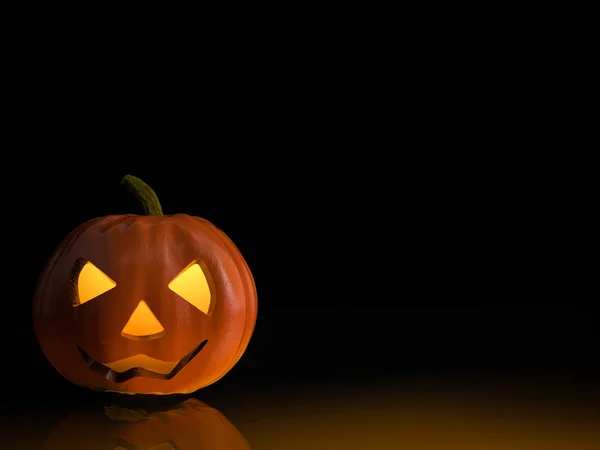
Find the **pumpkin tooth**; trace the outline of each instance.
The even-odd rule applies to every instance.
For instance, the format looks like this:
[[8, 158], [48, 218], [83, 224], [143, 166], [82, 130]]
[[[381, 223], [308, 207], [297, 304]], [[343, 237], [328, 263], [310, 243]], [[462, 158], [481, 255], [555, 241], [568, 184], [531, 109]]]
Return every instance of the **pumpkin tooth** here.
[[79, 351], [83, 358], [83, 359], [88, 367], [90, 367], [95, 361], [95, 360], [85, 353], [85, 351], [79, 346], [77, 346], [78, 351]]

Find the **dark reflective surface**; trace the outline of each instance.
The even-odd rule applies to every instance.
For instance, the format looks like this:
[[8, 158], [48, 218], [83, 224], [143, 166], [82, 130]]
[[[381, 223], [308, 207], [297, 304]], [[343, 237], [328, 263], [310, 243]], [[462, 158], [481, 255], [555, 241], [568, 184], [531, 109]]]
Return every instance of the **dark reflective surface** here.
[[544, 381], [540, 379], [480, 379], [439, 381], [429, 380], [393, 385], [372, 384], [359, 389], [355, 386], [323, 387], [283, 397], [274, 394], [264, 398], [261, 405], [247, 408], [235, 419], [254, 449], [275, 449], [298, 450], [304, 449], [385, 450], [591, 450], [600, 448], [600, 397], [593, 383], [586, 388], [572, 389], [568, 380]]
[[3, 419], [3, 449], [46, 450], [170, 450], [174, 449], [273, 450], [328, 449], [363, 450], [597, 450], [600, 446], [600, 394], [596, 380], [577, 380], [533, 374], [528, 377], [446, 377], [442, 380], [420, 378], [391, 383], [376, 379], [355, 383], [334, 382], [299, 386], [295, 389], [275, 387], [237, 390], [228, 394], [223, 391], [212, 399], [218, 410], [193, 397], [173, 405], [163, 404], [165, 399], [148, 399], [137, 405], [128, 399], [128, 404], [90, 405], [67, 411], [39, 404], [17, 408]]

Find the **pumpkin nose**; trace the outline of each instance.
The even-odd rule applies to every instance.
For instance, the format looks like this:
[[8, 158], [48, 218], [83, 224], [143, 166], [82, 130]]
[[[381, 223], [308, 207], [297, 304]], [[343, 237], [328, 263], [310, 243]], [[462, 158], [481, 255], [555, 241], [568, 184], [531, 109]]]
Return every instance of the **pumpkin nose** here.
[[165, 330], [145, 301], [141, 300], [127, 322], [121, 333], [122, 336], [129, 339], [138, 340], [149, 340], [159, 338], [165, 334]]

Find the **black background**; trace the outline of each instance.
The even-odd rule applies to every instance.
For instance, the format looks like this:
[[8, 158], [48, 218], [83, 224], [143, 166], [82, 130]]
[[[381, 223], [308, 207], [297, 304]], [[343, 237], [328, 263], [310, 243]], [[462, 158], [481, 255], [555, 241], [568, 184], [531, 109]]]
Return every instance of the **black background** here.
[[375, 380], [398, 381], [415, 378], [506, 372], [516, 376], [561, 374], [576, 379], [589, 377], [596, 365], [595, 352], [598, 339], [593, 305], [572, 286], [564, 287], [568, 266], [561, 253], [556, 211], [546, 206], [555, 202], [550, 185], [537, 184], [481, 166], [478, 173], [459, 164], [449, 165], [433, 157], [408, 158], [398, 153], [371, 155], [354, 142], [355, 152], [319, 152], [289, 151], [270, 146], [263, 152], [241, 142], [187, 145], [157, 141], [153, 148], [126, 151], [105, 141], [62, 156], [59, 150], [26, 152], [4, 169], [5, 282], [5, 345], [2, 371], [7, 383], [32, 401], [45, 404], [88, 395], [57, 375], [39, 349], [31, 325], [31, 300], [37, 277], [53, 251], [70, 230], [86, 220], [103, 215], [141, 212], [119, 183], [127, 172], [142, 178], [157, 192], [166, 214], [182, 212], [206, 218], [225, 231], [238, 246], [254, 274], [259, 296], [259, 312], [255, 334], [243, 359], [223, 380], [205, 390], [206, 394], [279, 385], [293, 390], [297, 386], [336, 382], [359, 384]]
[[[490, 378], [520, 382], [535, 387], [556, 379], [561, 387], [582, 387], [585, 397], [598, 387], [596, 290], [584, 290], [594, 278], [589, 217], [596, 203], [581, 201], [595, 177], [586, 175], [587, 161], [567, 162], [586, 117], [571, 132], [563, 116], [575, 110], [561, 105], [557, 87], [577, 88], [558, 76], [555, 49], [544, 65], [541, 46], [530, 47], [517, 40], [514, 51], [504, 49], [506, 32], [497, 32], [493, 44], [466, 30], [464, 43], [453, 42], [454, 31], [437, 36], [424, 27], [399, 39], [391, 35], [397, 26], [369, 31], [354, 21], [347, 22], [352, 32], [336, 32], [308, 47], [306, 27], [285, 42], [267, 31], [264, 45], [240, 38], [223, 52], [215, 47], [222, 34], [199, 48], [177, 52], [180, 43], [147, 45], [148, 33], [106, 46], [107, 33], [98, 33], [100, 43], [82, 42], [68, 31], [64, 43], [53, 42], [55, 30], [36, 37], [24, 26], [7, 46], [7, 54], [0, 184], [3, 235], [1, 405], [4, 416], [22, 422], [26, 434], [39, 425], [39, 439], [80, 403], [104, 401], [106, 397], [69, 384], [47, 362], [36, 341], [31, 322], [32, 296], [38, 276], [55, 248], [71, 230], [86, 220], [103, 215], [137, 212], [118, 182], [127, 173], [140, 177], [156, 190], [165, 212], [203, 216], [227, 233], [245, 256], [257, 284], [259, 308], [255, 333], [242, 360], [221, 380], [196, 395], [226, 413], [242, 401], [254, 401], [268, 391], [275, 411], [286, 411], [286, 395], [313, 390], [326, 399], [384, 385], [383, 391], [417, 380], [474, 384]], [[21, 412], [52, 416], [50, 422], [20, 420]]]

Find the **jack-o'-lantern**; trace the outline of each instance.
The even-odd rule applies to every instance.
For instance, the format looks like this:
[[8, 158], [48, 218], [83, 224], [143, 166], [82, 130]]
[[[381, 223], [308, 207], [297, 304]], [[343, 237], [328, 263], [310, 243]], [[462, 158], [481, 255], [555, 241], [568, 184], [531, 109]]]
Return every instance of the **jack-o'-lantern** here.
[[123, 178], [123, 183], [140, 201], [147, 215], [116, 215], [92, 219], [73, 230], [55, 251], [41, 274], [34, 297], [33, 314], [35, 332], [42, 350], [50, 362], [65, 378], [78, 385], [97, 390], [134, 394], [188, 394], [217, 381], [235, 365], [246, 349], [254, 329], [257, 315], [256, 287], [248, 266], [237, 247], [220, 229], [204, 219], [183, 214], [163, 215], [161, 206], [153, 190], [138, 178], [128, 175]]
[[105, 407], [104, 409], [77, 411], [71, 413], [52, 431], [42, 446], [42, 450], [250, 450], [250, 446], [241, 433], [222, 413], [197, 400], [192, 398], [169, 410], [152, 412], [141, 409], [129, 409], [116, 406]]

